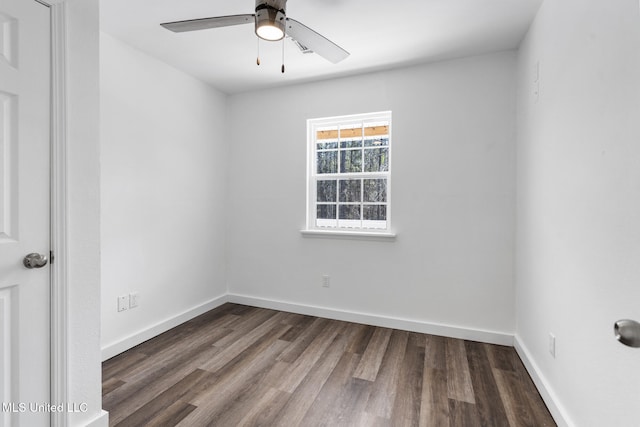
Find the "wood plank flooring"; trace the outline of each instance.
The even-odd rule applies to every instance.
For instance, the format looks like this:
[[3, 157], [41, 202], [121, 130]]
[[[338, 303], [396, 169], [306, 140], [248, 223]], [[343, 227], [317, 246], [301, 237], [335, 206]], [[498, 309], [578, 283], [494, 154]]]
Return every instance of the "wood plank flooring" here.
[[512, 348], [325, 319], [231, 304], [225, 304], [103, 363], [103, 408], [109, 411], [111, 426], [399, 426], [491, 426], [556, 426], [516, 353]]

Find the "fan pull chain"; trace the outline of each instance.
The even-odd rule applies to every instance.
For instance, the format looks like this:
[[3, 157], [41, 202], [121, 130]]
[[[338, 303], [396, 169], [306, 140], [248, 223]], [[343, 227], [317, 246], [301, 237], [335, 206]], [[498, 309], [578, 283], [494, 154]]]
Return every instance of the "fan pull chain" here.
[[285, 50], [286, 30], [286, 23], [285, 21], [284, 34], [282, 40], [282, 64], [281, 71], [284, 75], [285, 71], [285, 63], [284, 65], [285, 59]]
[[260, 38], [258, 37], [256, 37], [257, 41], [257, 58], [256, 62], [259, 67], [261, 63], [260, 60]]

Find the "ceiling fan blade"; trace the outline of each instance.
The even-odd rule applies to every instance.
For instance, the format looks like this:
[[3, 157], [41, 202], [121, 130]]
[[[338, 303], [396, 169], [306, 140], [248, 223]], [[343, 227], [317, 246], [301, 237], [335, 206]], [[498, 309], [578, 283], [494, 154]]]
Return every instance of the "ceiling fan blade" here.
[[202, 30], [206, 29], [230, 26], [253, 23], [255, 22], [255, 14], [245, 14], [241, 15], [234, 15], [179, 21], [159, 24], [163, 27], [174, 32], [182, 32]]
[[300, 44], [311, 50], [333, 63], [337, 63], [347, 58], [350, 54], [339, 46], [323, 36], [308, 27], [293, 19], [287, 18], [286, 34], [295, 40]]

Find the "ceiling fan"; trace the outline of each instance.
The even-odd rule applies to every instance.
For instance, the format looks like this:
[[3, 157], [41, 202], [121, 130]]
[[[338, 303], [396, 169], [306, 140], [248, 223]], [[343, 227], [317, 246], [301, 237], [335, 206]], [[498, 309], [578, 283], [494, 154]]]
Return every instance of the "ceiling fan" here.
[[[281, 40], [286, 36], [290, 37], [303, 53], [310, 53], [314, 52], [333, 63], [338, 63], [350, 55], [347, 51], [325, 37], [299, 22], [286, 16], [286, 0], [256, 0], [255, 14], [247, 14], [213, 17], [180, 21], [159, 24], [163, 27], [174, 32], [183, 32], [254, 23], [255, 27], [255, 34], [261, 39], [269, 41], [276, 41]], [[284, 74], [284, 63], [281, 70]], [[261, 63], [258, 58], [257, 65]]]

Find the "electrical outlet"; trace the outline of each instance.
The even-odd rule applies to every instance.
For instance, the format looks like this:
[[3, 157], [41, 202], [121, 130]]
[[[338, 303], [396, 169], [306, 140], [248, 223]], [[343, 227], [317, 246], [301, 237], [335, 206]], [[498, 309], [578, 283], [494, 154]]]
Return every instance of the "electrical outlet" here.
[[330, 286], [330, 276], [328, 275], [323, 275], [322, 278], [322, 287], [329, 288]]
[[138, 292], [134, 292], [129, 294], [129, 308], [134, 308], [138, 307], [139, 303], [139, 294]]
[[120, 312], [127, 310], [129, 306], [129, 295], [122, 295], [117, 298], [118, 304], [117, 308], [119, 313]]
[[549, 340], [548, 342], [549, 352], [554, 359], [556, 356], [556, 338], [554, 334], [550, 333], [549, 334]]

